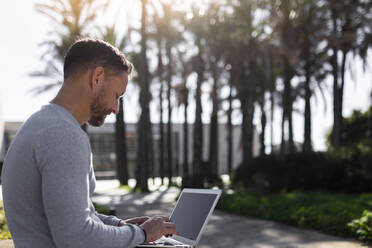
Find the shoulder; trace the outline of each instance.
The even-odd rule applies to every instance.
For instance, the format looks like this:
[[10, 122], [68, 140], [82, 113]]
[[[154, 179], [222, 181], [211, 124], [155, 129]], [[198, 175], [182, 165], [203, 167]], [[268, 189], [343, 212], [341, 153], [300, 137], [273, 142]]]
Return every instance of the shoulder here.
[[59, 112], [55, 109], [45, 106], [39, 111], [32, 115], [21, 128], [27, 130], [27, 133], [31, 134], [36, 141], [42, 140], [43, 143], [47, 142], [69, 142], [82, 144], [88, 142], [89, 144], [89, 139], [86, 133], [79, 126], [64, 115]]
[[89, 137], [81, 128], [78, 124], [73, 122], [57, 111], [49, 108], [44, 108], [36, 113], [25, 123], [24, 128], [27, 129], [27, 133], [32, 133], [30, 138], [32, 138], [36, 154], [42, 154], [68, 152], [70, 153], [80, 151], [82, 154], [89, 153], [90, 149], [89, 144]]
[[37, 140], [35, 143], [35, 157], [38, 165], [41, 170], [45, 168], [54, 169], [63, 165], [63, 168], [68, 169], [71, 171], [82, 171], [87, 174], [88, 172], [90, 161], [90, 151], [89, 140], [83, 130], [79, 130], [79, 128], [73, 127], [64, 123], [60, 123], [52, 127], [45, 128], [42, 132], [39, 133]]

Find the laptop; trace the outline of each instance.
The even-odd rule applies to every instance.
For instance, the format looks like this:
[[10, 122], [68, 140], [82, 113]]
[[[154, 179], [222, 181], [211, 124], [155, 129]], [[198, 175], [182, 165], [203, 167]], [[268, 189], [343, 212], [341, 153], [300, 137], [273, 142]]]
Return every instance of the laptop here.
[[172, 248], [195, 248], [199, 241], [209, 219], [216, 205], [221, 194], [221, 190], [201, 189], [183, 189], [170, 217], [170, 221], [174, 223], [179, 234], [171, 237], [162, 237], [154, 242], [138, 245], [137, 248], [149, 248], [153, 247]]

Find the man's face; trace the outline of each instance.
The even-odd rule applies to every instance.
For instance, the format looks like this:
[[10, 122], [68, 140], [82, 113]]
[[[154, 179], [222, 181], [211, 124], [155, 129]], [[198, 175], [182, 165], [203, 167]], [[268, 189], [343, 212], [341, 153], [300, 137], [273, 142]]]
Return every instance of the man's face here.
[[117, 114], [119, 111], [119, 107], [118, 103], [121, 96], [125, 93], [128, 82], [128, 74], [123, 71], [116, 74], [108, 75], [110, 76], [105, 76], [105, 81], [103, 86], [101, 90], [92, 102], [90, 108], [90, 118], [88, 121], [89, 124], [93, 126], [100, 126], [104, 124], [104, 121], [107, 115], [113, 113]]

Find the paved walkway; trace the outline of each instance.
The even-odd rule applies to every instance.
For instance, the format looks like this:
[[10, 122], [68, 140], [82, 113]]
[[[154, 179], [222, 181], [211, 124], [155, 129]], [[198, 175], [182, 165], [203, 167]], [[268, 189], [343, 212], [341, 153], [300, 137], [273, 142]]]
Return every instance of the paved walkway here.
[[[215, 210], [209, 222], [197, 248], [356, 248], [367, 247], [354, 240], [339, 238], [309, 230], [305, 230], [268, 221], [253, 219], [225, 213], [221, 211]], [[108, 206], [115, 206], [117, 216], [122, 219], [138, 216], [169, 215], [174, 205], [174, 200], [179, 191], [177, 188], [162, 188], [158, 191], [146, 194], [132, 193], [118, 188], [118, 180], [106, 180], [104, 181], [97, 181], [96, 194], [92, 199], [97, 203]], [[0, 241], [0, 248], [8, 248], [13, 247], [11, 241]]]
[[[229, 247], [240, 248], [323, 248], [348, 248], [367, 247], [354, 240], [345, 239], [323, 234], [313, 231], [301, 229], [268, 221], [253, 219], [225, 213], [221, 211], [216, 210], [210, 220], [200, 241], [199, 248], [225, 248]], [[123, 219], [138, 216], [169, 215], [174, 204], [174, 200], [179, 191], [175, 188], [165, 189], [147, 194], [129, 193], [124, 190], [117, 188], [118, 182], [114, 180], [97, 181], [96, 195], [93, 200], [101, 204], [108, 206], [116, 205], [116, 215]]]

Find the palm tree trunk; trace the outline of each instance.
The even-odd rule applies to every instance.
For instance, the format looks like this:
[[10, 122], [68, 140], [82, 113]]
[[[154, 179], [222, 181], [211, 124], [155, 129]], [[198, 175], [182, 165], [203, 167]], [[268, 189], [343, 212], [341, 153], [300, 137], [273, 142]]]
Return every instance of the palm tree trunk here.
[[164, 185], [165, 172], [164, 159], [164, 131], [163, 112], [163, 95], [162, 97], [163, 89], [163, 82], [161, 82], [160, 93], [160, 97], [159, 95], [160, 101], [160, 141], [160, 145], [159, 149], [160, 155], [159, 157], [160, 161], [160, 176], [162, 180], [162, 185]]
[[142, 0], [141, 35], [141, 49], [140, 78], [140, 84], [141, 88], [140, 97], [141, 113], [138, 125], [138, 131], [137, 129], [138, 136], [137, 159], [137, 181], [136, 188], [139, 188], [144, 191], [148, 191], [148, 187], [147, 180], [148, 176], [149, 156], [150, 149], [149, 148], [149, 139], [152, 138], [147, 136], [151, 130], [149, 120], [149, 93], [148, 74], [148, 70], [146, 48], [147, 35], [146, 32], [146, 6], [147, 0]]
[[281, 129], [281, 139], [280, 150], [280, 154], [284, 154], [286, 149], [285, 146], [286, 146], [285, 143], [286, 145], [285, 136], [285, 127], [286, 109], [283, 104], [282, 108], [282, 112]]
[[270, 102], [271, 106], [270, 117], [270, 136], [271, 142], [270, 140], [271, 146], [271, 154], [273, 154], [274, 150], [274, 127], [273, 129], [274, 121], [274, 108], [275, 104], [274, 100], [274, 96], [273, 92], [270, 92]]
[[240, 97], [242, 116], [243, 116], [242, 125], [242, 131], [243, 153], [243, 159], [242, 163], [246, 165], [247, 165], [249, 161], [253, 156], [252, 150], [253, 132], [253, 112], [254, 114], [253, 108], [253, 104], [250, 104], [250, 97], [243, 94], [242, 93]]
[[369, 127], [369, 132], [370, 146], [372, 149], [372, 90], [371, 92], [371, 101], [370, 112]]
[[171, 119], [172, 115], [171, 94], [172, 73], [172, 62], [171, 45], [169, 41], [167, 39], [166, 44], [166, 53], [168, 58], [167, 73], [168, 88], [167, 90], [168, 110], [168, 114], [167, 135], [167, 145], [168, 157], [167, 155], [168, 163], [168, 175], [169, 185], [170, 185], [172, 181], [173, 171], [173, 164], [172, 137], [172, 123]]
[[204, 76], [204, 64], [203, 60], [201, 56], [201, 52], [200, 52], [196, 59], [196, 63], [195, 67], [197, 70], [197, 85], [195, 97], [196, 101], [196, 105], [195, 120], [193, 136], [193, 175], [197, 175], [199, 172], [199, 167], [200, 169], [202, 164], [203, 144], [203, 129], [201, 116], [202, 116], [201, 93], [201, 87]]
[[347, 59], [347, 52], [343, 52], [342, 55], [341, 74], [341, 84], [339, 88], [338, 95], [339, 99], [338, 102], [337, 113], [338, 117], [337, 119], [339, 123], [340, 141], [340, 146], [342, 143], [342, 137], [343, 121], [343, 117], [342, 113], [343, 107], [343, 94], [345, 82], [346, 61]]
[[338, 76], [338, 71], [337, 52], [339, 52], [335, 49], [333, 50], [334, 54], [332, 56], [332, 63], [333, 83], [333, 113], [334, 121], [332, 133], [332, 144], [336, 149], [340, 147], [341, 141], [341, 130], [339, 118], [339, 105], [340, 105], [339, 101], [339, 97]]
[[264, 103], [262, 103], [260, 104], [261, 108], [261, 126], [262, 132], [261, 130], [260, 145], [260, 156], [265, 155], [265, 132], [267, 120], [266, 114], [264, 108]]
[[[332, 133], [332, 144], [336, 149], [340, 147], [341, 143], [341, 138], [340, 105], [340, 99], [339, 94], [340, 96], [339, 83], [339, 74], [338, 55], [339, 47], [337, 43], [338, 38], [337, 21], [337, 10], [333, 9], [331, 11], [332, 15], [333, 33], [333, 42], [332, 46], [333, 54], [331, 58], [331, 62], [333, 78], [333, 113], [334, 121]], [[342, 112], [341, 115], [342, 117]]]
[[311, 136], [311, 107], [310, 100], [311, 96], [310, 81], [310, 75], [309, 66], [307, 65], [305, 69], [306, 70], [305, 74], [306, 79], [305, 80], [305, 111], [304, 115], [305, 119], [304, 126], [304, 138], [303, 151], [308, 152], [312, 151]]
[[232, 115], [232, 91], [233, 91], [231, 79], [230, 80], [230, 91], [229, 100], [228, 119], [227, 125], [228, 137], [228, 173], [230, 176], [230, 177], [232, 176], [233, 164], [232, 149], [233, 151], [233, 134]]
[[288, 123], [289, 141], [289, 151], [291, 154], [295, 152], [294, 140], [293, 135], [293, 101], [291, 98], [290, 101], [288, 108], [289, 109], [288, 114]]
[[212, 111], [210, 125], [210, 142], [209, 147], [210, 145], [209, 156], [209, 161], [211, 170], [210, 170], [213, 175], [218, 175], [218, 112], [217, 91], [217, 69], [215, 63], [213, 66], [213, 73], [212, 71], [213, 77], [213, 88], [211, 93], [212, 95]]
[[[284, 59], [285, 67], [284, 82], [283, 103], [283, 120], [282, 127], [285, 127], [285, 121], [287, 121], [288, 135], [288, 149], [290, 153], [293, 153], [295, 149], [294, 148], [293, 133], [293, 129], [292, 114], [293, 110], [292, 103], [293, 102], [292, 97], [292, 93], [291, 80], [293, 76], [293, 73], [291, 68], [287, 59]], [[281, 151], [284, 152], [288, 152], [286, 148], [284, 146], [286, 142], [284, 138], [284, 134], [285, 130], [282, 130], [282, 138]]]
[[128, 167], [126, 141], [126, 137], [125, 135], [126, 131], [124, 119], [123, 100], [124, 99], [120, 98], [119, 103], [119, 112], [116, 116], [115, 128], [116, 130], [115, 134], [116, 142], [116, 153], [117, 171], [117, 175], [121, 185], [127, 185], [128, 183], [129, 176], [128, 175]]
[[[184, 156], [183, 173], [183, 177], [185, 177], [189, 176], [189, 172], [188, 155], [188, 121], [187, 123], [188, 116], [187, 112], [188, 104], [188, 94], [186, 93], [184, 107], [184, 119], [185, 117], [184, 125], [183, 130], [184, 128], [184, 146], [183, 144], [184, 152]], [[184, 87], [186, 88], [186, 82]]]
[[162, 49], [162, 42], [161, 37], [158, 37], [157, 44], [158, 42], [158, 76], [160, 84], [159, 102], [160, 108], [160, 121], [159, 125], [160, 139], [159, 155], [160, 177], [162, 181], [162, 185], [164, 185], [165, 172], [164, 159], [164, 132], [163, 111], [163, 70]]
[[248, 102], [247, 119], [246, 124], [247, 122], [247, 128], [248, 134], [247, 139], [248, 137], [246, 144], [247, 142], [247, 148], [246, 152], [248, 152], [248, 158], [251, 159], [253, 158], [253, 137], [254, 129], [253, 120], [255, 108], [254, 107], [253, 96], [251, 95], [248, 100]]
[[148, 121], [149, 125], [148, 135], [149, 149], [149, 161], [150, 161], [148, 173], [147, 178], [149, 178], [151, 177], [154, 181], [155, 177], [155, 164], [153, 140], [152, 137], [153, 132], [152, 128], [153, 128], [150, 118], [149, 119]]
[[182, 77], [184, 81], [183, 89], [184, 105], [184, 123], [183, 127], [184, 135], [184, 142], [183, 147], [184, 151], [183, 168], [183, 176], [184, 178], [189, 177], [189, 166], [188, 161], [189, 157], [188, 148], [189, 144], [188, 119], [188, 112], [187, 114], [188, 106], [188, 97], [187, 78], [187, 73], [185, 69], [184, 68]]

